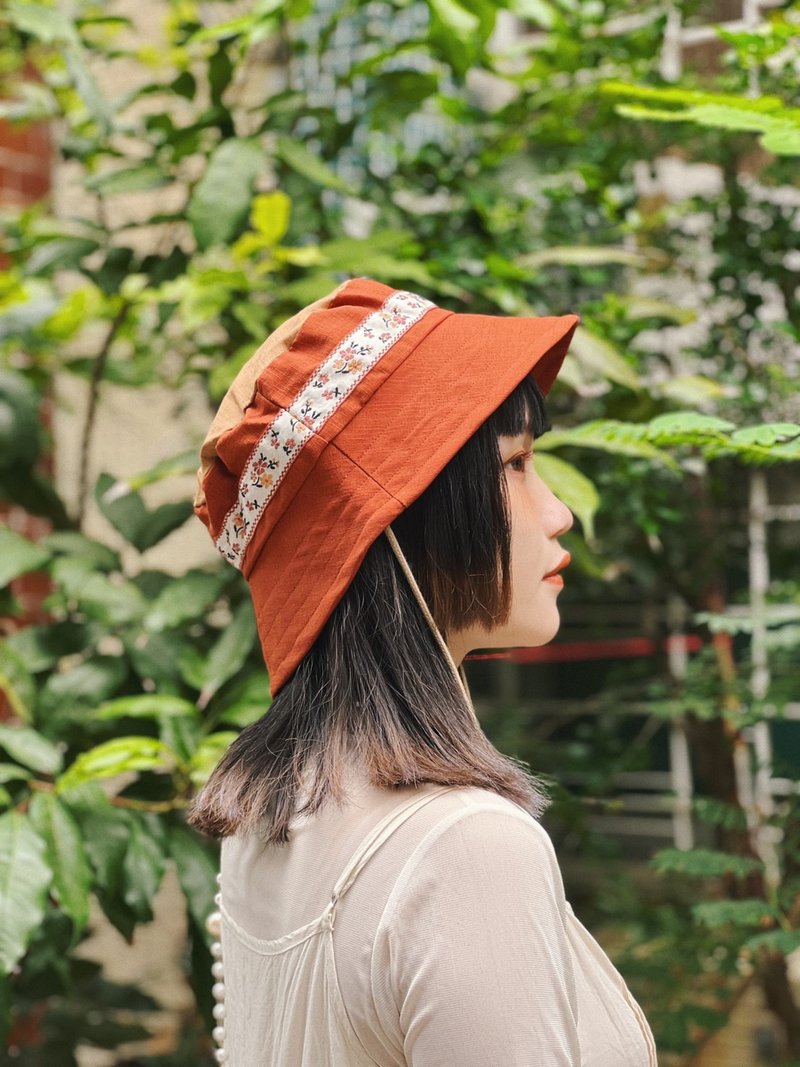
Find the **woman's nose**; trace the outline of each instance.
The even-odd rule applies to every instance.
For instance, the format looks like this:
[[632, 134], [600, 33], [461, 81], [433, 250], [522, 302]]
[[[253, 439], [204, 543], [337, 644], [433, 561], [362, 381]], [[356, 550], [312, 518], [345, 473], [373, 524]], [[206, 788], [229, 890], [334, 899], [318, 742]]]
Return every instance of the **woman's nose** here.
[[550, 498], [547, 507], [547, 534], [551, 537], [558, 537], [568, 532], [574, 524], [574, 517], [572, 512], [569, 508], [550, 488], [545, 487]]
[[572, 527], [574, 523], [574, 516], [570, 509], [557, 497], [555, 499], [560, 515], [560, 524], [559, 528], [556, 532], [556, 536], [560, 536], [568, 532]]

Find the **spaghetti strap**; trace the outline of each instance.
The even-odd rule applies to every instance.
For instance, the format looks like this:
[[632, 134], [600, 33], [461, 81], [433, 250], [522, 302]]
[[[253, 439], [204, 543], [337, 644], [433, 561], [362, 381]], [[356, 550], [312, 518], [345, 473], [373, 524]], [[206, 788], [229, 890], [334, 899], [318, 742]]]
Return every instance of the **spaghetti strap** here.
[[450, 790], [452, 786], [443, 786], [421, 796], [416, 796], [392, 810], [370, 831], [349, 860], [334, 887], [328, 908], [332, 912], [337, 902], [348, 889], [369, 860], [395, 831], [400, 826], [417, 811], [439, 796]]

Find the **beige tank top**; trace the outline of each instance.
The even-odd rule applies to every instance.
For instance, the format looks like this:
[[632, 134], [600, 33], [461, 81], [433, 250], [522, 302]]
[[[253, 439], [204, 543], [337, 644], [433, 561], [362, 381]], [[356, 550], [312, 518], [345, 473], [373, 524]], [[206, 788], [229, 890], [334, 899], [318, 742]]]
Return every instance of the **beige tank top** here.
[[[322, 858], [348, 839], [348, 819], [363, 819], [367, 808], [336, 810], [310, 821], [298, 834], [297, 857], [288, 846], [265, 846], [251, 838], [228, 838], [223, 845], [220, 912], [224, 989], [224, 1061], [232, 1067], [511, 1067], [656, 1067], [656, 1052], [649, 1026], [618, 972], [567, 904], [551, 842], [538, 822], [511, 803], [483, 790], [427, 786], [409, 791], [367, 832], [338, 875], [324, 911], [279, 937], [259, 937], [274, 911], [265, 895], [276, 892], [314, 901], [308, 885], [324, 875]], [[297, 912], [286, 896], [283, 917]]]

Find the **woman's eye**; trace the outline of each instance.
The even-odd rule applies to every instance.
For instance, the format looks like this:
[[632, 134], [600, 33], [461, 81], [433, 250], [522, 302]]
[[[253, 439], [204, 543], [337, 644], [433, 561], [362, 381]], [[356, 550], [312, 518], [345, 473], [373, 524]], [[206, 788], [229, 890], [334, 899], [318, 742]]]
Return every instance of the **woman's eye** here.
[[507, 465], [517, 472], [524, 473], [526, 463], [533, 455], [532, 451], [514, 457], [508, 461]]

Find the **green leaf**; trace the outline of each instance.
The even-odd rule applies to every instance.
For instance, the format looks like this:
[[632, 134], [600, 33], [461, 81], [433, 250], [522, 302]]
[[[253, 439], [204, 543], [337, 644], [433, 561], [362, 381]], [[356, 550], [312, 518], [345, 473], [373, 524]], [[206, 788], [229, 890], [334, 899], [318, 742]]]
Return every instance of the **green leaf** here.
[[[694, 101], [691, 105], [682, 109], [658, 108], [649, 104], [619, 104], [616, 109], [622, 117], [663, 122], [690, 121], [707, 128], [760, 133], [762, 147], [779, 155], [800, 155], [800, 109], [785, 107], [777, 97], [762, 97], [753, 99], [731, 95], [694, 93], [684, 95], [684, 102]], [[654, 91], [661, 95], [639, 91], [625, 93], [656, 102], [678, 102], [678, 98], [668, 96], [669, 90]]]
[[7, 16], [16, 29], [32, 36], [43, 43], [50, 44], [65, 42], [75, 45], [80, 45], [80, 38], [74, 25], [62, 11], [28, 0], [7, 0], [6, 7]]
[[[28, 380], [20, 373], [8, 368], [0, 367], [0, 469], [25, 468], [24, 475], [28, 476], [28, 468], [34, 463], [40, 451], [41, 433], [39, 422], [39, 398]], [[17, 336], [22, 332], [20, 325], [12, 322], [8, 327], [9, 336]], [[0, 341], [5, 334], [0, 321]]]
[[109, 496], [116, 495], [125, 495], [125, 491], [138, 491], [148, 485], [156, 483], [165, 479], [187, 474], [194, 474], [198, 466], [198, 457], [196, 449], [190, 449], [161, 460], [146, 470], [126, 479], [118, 480], [113, 489], [109, 491]]
[[665, 849], [660, 851], [653, 857], [652, 863], [656, 870], [677, 872], [692, 877], [715, 877], [731, 874], [738, 878], [743, 878], [753, 872], [763, 870], [763, 863], [755, 858], [705, 849], [680, 850], [676, 849]]
[[761, 899], [747, 899], [704, 902], [696, 904], [692, 907], [692, 913], [696, 921], [710, 927], [715, 927], [731, 924], [738, 926], [760, 926], [766, 920], [777, 920], [779, 913], [776, 908]]
[[265, 158], [261, 147], [255, 140], [231, 138], [222, 142], [212, 153], [206, 171], [194, 189], [188, 205], [187, 216], [192, 227], [199, 248], [203, 249], [230, 241], [241, 227], [248, 215], [254, 181], [265, 168]]
[[321, 159], [316, 155], [301, 141], [286, 135], [279, 135], [276, 140], [276, 155], [293, 170], [310, 181], [312, 185], [330, 189], [344, 194], [357, 195], [357, 191], [344, 181]]
[[165, 870], [164, 855], [158, 843], [144, 828], [139, 821], [134, 819], [131, 824], [132, 832], [128, 842], [123, 861], [124, 892], [123, 897], [126, 904], [134, 913], [140, 922], [149, 921], [153, 918], [152, 902], [157, 892]]
[[[278, 25], [276, 14], [287, 6], [285, 0], [255, 0], [247, 14], [196, 31], [191, 38], [192, 42], [227, 39], [233, 37], [242, 36], [252, 45], [272, 34]], [[286, 13], [288, 17], [302, 17], [299, 12], [296, 16], [290, 8]]]
[[[254, 349], [252, 342], [239, 347], [230, 358], [218, 364], [213, 368], [208, 376], [206, 383], [211, 399], [218, 404], [222, 399], [241, 369], [253, 355]], [[262, 337], [269, 331], [262, 329], [259, 335]]]
[[101, 720], [108, 720], [126, 717], [159, 719], [179, 716], [198, 717], [198, 711], [195, 705], [188, 701], [179, 697], [161, 694], [142, 694], [133, 696], [122, 697], [101, 706], [93, 713], [95, 718]]
[[44, 859], [45, 845], [26, 817], [16, 812], [10, 812], [0, 816], [0, 968], [4, 974], [10, 973], [23, 956], [33, 935], [41, 925], [45, 912], [48, 889], [53, 876]]
[[104, 472], [99, 478], [96, 486], [95, 497], [102, 513], [120, 534], [141, 553], [162, 540], [170, 533], [185, 522], [194, 511], [190, 500], [163, 504], [150, 511], [137, 492], [121, 491], [121, 486], [127, 491], [127, 487]]
[[31, 274], [45, 276], [57, 270], [73, 268], [77, 269], [85, 258], [97, 250], [101, 246], [96, 239], [73, 236], [65, 234], [38, 244], [30, 255], [26, 265], [27, 271]]
[[277, 190], [271, 193], [256, 196], [253, 202], [250, 220], [253, 228], [269, 248], [278, 244], [285, 235], [289, 227], [291, 208], [291, 202], [288, 196], [282, 192]]
[[0, 763], [0, 783], [4, 784], [11, 781], [26, 781], [30, 780], [32, 776], [30, 772], [15, 764], [4, 763]]
[[697, 312], [690, 308], [683, 307], [658, 298], [639, 296], [628, 296], [622, 298], [622, 303], [630, 320], [637, 320], [645, 318], [654, 318], [665, 319], [682, 325], [697, 321]]
[[753, 952], [763, 949], [769, 952], [776, 952], [788, 957], [800, 947], [800, 930], [788, 930], [778, 929], [755, 935], [743, 943], [742, 948]]
[[215, 643], [196, 665], [191, 683], [201, 691], [197, 702], [200, 708], [205, 708], [209, 700], [225, 681], [234, 676], [244, 663], [257, 640], [257, 633], [251, 601], [245, 600], [237, 607], [230, 622], [224, 629]]
[[545, 29], [550, 29], [554, 26], [557, 16], [557, 7], [548, 0], [509, 0], [508, 9], [521, 18], [534, 23]]
[[598, 419], [564, 430], [549, 431], [535, 442], [537, 450], [549, 452], [554, 449], [567, 446], [592, 448], [611, 454], [620, 454], [641, 457], [677, 470], [679, 466], [668, 453], [662, 451], [644, 438], [648, 425], [636, 423], [623, 423], [617, 420]]
[[65, 530], [47, 535], [40, 543], [52, 553], [76, 557], [86, 562], [92, 570], [101, 570], [107, 572], [113, 572], [121, 569], [120, 557], [113, 549], [78, 532], [69, 530]]
[[627, 248], [623, 246], [578, 245], [574, 246], [554, 246], [517, 257], [514, 261], [518, 267], [537, 268], [550, 265], [593, 266], [620, 265], [643, 268], [651, 265], [653, 257], [656, 253]]
[[[3, 455], [5, 431], [3, 424], [3, 399], [0, 395], [0, 458], [0, 501], [10, 501], [18, 505], [31, 514], [48, 518], [56, 527], [63, 528], [71, 523], [63, 502], [52, 484], [43, 473], [20, 465], [9, 468], [2, 467], [4, 459], [14, 454], [14, 448], [9, 448]], [[9, 433], [13, 436], [16, 432], [12, 425]], [[15, 443], [19, 444], [22, 438], [17, 438]]]
[[97, 706], [108, 699], [120, 687], [129, 672], [123, 657], [109, 656], [96, 656], [88, 660], [48, 676], [40, 696], [40, 710], [44, 713], [68, 712], [77, 708], [84, 714], [88, 714]]
[[12, 637], [0, 644], [0, 692], [4, 693], [15, 717], [24, 722], [30, 722], [36, 698], [36, 686], [29, 668], [24, 659], [11, 643]]
[[780, 442], [790, 441], [800, 437], [800, 425], [792, 423], [767, 423], [761, 425], [739, 429], [731, 433], [731, 441], [735, 444], [755, 444], [768, 447]]
[[698, 405], [706, 404], [711, 400], [719, 400], [725, 395], [725, 388], [723, 384], [716, 380], [699, 375], [678, 375], [667, 379], [656, 386], [659, 393], [676, 403], [684, 405]]
[[453, 35], [458, 41], [469, 41], [479, 28], [480, 22], [479, 18], [470, 11], [468, 7], [455, 0], [428, 0], [429, 6], [443, 24]]
[[221, 731], [206, 736], [200, 743], [189, 764], [190, 779], [193, 785], [198, 788], [203, 786], [229, 746], [239, 735], [234, 731]]
[[83, 49], [73, 47], [64, 50], [63, 57], [78, 97], [99, 128], [102, 134], [107, 135], [110, 131], [112, 115], [108, 96], [101, 91], [93, 72], [89, 65]]
[[101, 787], [94, 781], [63, 789], [60, 795], [79, 823], [86, 852], [95, 874], [98, 885], [112, 896], [121, 890], [123, 859], [131, 832], [133, 818], [126, 809], [112, 806]]
[[196, 750], [203, 734], [203, 724], [195, 710], [195, 716], [183, 715], [163, 716], [158, 719], [159, 736], [163, 743], [167, 745], [176, 752], [182, 764], [187, 764]]
[[235, 680], [216, 694], [213, 705], [208, 706], [213, 717], [215, 707], [222, 707], [218, 719], [220, 723], [242, 728], [259, 719], [267, 712], [271, 704], [271, 697], [268, 674], [259, 670], [240, 680]]
[[579, 325], [574, 335], [570, 351], [584, 367], [590, 369], [604, 378], [636, 391], [641, 388], [641, 381], [635, 371], [609, 342]]
[[753, 98], [721, 93], [713, 93], [676, 87], [657, 88], [612, 80], [601, 84], [601, 91], [613, 95], [621, 95], [652, 102], [679, 105], [719, 105], [758, 113], [781, 112], [785, 106], [782, 100], [776, 96], [765, 95]]
[[79, 828], [69, 809], [52, 793], [36, 792], [32, 798], [29, 807], [30, 820], [46, 844], [46, 859], [53, 873], [52, 891], [64, 911], [72, 920], [74, 931], [72, 943], [76, 944], [89, 919], [89, 904], [90, 872]]
[[214, 896], [217, 890], [216, 879], [219, 863], [216, 847], [205, 844], [185, 826], [172, 825], [169, 829], [169, 849], [175, 864], [180, 885], [186, 899], [188, 910], [199, 928], [212, 940], [205, 929], [206, 918], [215, 910]]
[[148, 635], [143, 630], [134, 639], [132, 634], [123, 637], [126, 653], [139, 677], [155, 687], [161, 693], [176, 694], [183, 690], [181, 659], [187, 648], [192, 648], [193, 642], [184, 628], [172, 631], [164, 631], [155, 635]]
[[66, 557], [56, 562], [52, 572], [57, 584], [57, 593], [62, 592], [69, 600], [73, 600], [82, 612], [89, 617], [111, 627], [119, 626], [140, 619], [146, 610], [146, 602], [134, 583], [124, 579], [118, 574], [108, 575], [91, 570], [85, 561], [75, 557]]
[[571, 464], [552, 455], [539, 453], [535, 455], [535, 469], [552, 491], [576, 516], [582, 524], [586, 538], [590, 540], [594, 538], [594, 517], [600, 505], [600, 496], [595, 486], [584, 474]]
[[40, 569], [49, 561], [51, 554], [46, 548], [16, 533], [9, 529], [0, 527], [0, 588], [7, 586], [13, 579], [23, 574]]
[[39, 774], [54, 775], [60, 771], [63, 764], [61, 752], [57, 747], [35, 730], [27, 727], [13, 727], [0, 723], [0, 749], [4, 750], [11, 758]]
[[59, 793], [86, 782], [110, 778], [125, 772], [149, 770], [172, 770], [178, 761], [175, 753], [158, 739], [142, 736], [127, 736], [113, 739], [80, 754], [56, 782], [56, 789]]
[[765, 150], [780, 156], [791, 156], [800, 155], [800, 128], [781, 124], [765, 130], [761, 138], [761, 144]]
[[213, 573], [199, 570], [191, 570], [168, 584], [158, 596], [142, 622], [146, 630], [156, 632], [177, 626], [188, 620], [201, 618], [217, 599], [228, 581], [228, 574], [218, 571]]
[[708, 438], [720, 438], [735, 429], [735, 425], [728, 421], [712, 416], [689, 411], [667, 413], [651, 420], [646, 429], [647, 438], [655, 444], [675, 446], [685, 444], [697, 444]]
[[172, 179], [164, 173], [158, 164], [151, 162], [146, 162], [137, 165], [98, 175], [91, 178], [86, 182], [87, 188], [105, 195], [146, 191], [158, 188], [171, 183]]

